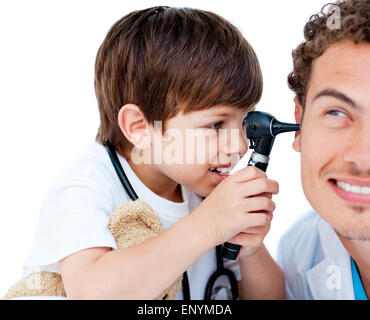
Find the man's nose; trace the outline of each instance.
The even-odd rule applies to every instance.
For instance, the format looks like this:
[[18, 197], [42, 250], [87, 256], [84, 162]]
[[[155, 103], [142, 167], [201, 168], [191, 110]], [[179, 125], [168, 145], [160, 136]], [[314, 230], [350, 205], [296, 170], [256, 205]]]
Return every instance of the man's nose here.
[[352, 141], [349, 141], [349, 146], [343, 156], [345, 162], [350, 162], [355, 165], [359, 170], [364, 171], [370, 171], [370, 126], [368, 123], [364, 123], [355, 133], [351, 138]]

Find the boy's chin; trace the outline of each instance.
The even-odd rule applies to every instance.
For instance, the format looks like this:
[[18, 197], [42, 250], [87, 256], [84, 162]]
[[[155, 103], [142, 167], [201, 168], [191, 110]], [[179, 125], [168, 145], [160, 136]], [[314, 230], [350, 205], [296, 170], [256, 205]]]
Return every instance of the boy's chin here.
[[199, 196], [207, 198], [206, 197], [216, 188], [214, 187], [211, 187], [207, 188], [202, 188], [198, 189], [198, 188], [194, 190], [193, 188], [193, 191], [199, 195]]
[[220, 181], [209, 175], [212, 174], [208, 171], [206, 176], [202, 178], [196, 180], [197, 182], [193, 181], [191, 182], [187, 181], [187, 183], [183, 182], [182, 184], [186, 185], [187, 187], [200, 196], [205, 197], [207, 197], [210, 193], [214, 191], [215, 188], [219, 185]]

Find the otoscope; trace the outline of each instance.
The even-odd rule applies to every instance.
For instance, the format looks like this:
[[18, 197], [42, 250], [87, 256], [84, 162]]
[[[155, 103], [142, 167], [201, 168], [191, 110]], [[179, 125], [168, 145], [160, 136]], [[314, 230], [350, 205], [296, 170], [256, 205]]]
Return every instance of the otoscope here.
[[[254, 111], [249, 113], [247, 117], [243, 121], [245, 124], [247, 137], [250, 142], [250, 149], [254, 149], [254, 151], [249, 159], [248, 166], [254, 166], [266, 172], [269, 161], [269, 157], [276, 135], [285, 132], [300, 130], [300, 126], [297, 124], [284, 123], [279, 121], [272, 115], [264, 112]], [[222, 257], [232, 260], [236, 260], [240, 249], [240, 245], [238, 245], [226, 242], [223, 246], [222, 251]]]

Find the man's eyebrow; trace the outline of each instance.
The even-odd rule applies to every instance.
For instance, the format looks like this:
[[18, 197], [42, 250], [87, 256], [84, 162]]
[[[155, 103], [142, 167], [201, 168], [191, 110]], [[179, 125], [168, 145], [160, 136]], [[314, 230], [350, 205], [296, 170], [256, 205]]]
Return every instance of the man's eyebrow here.
[[354, 108], [359, 108], [359, 107], [353, 100], [343, 93], [338, 91], [334, 89], [326, 89], [317, 94], [314, 98], [312, 102], [321, 97], [327, 96], [336, 98], [336, 99], [340, 100], [345, 103], [349, 105]]

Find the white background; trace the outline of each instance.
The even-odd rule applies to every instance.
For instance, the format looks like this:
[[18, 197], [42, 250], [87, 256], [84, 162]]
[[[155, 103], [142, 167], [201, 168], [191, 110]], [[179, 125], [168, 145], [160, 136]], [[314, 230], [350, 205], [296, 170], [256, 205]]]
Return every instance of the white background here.
[[[310, 16], [320, 10], [326, 0], [242, 1], [159, 1], [54, 1], [34, 1], [3, 1], [0, 5], [0, 128], [1, 150], [0, 187], [0, 297], [21, 275], [22, 265], [31, 248], [40, 208], [49, 186], [73, 160], [77, 158], [95, 137], [99, 122], [98, 109], [93, 84], [95, 56], [99, 47], [110, 27], [121, 17], [134, 10], [160, 5], [193, 7], [218, 13], [236, 25], [254, 48], [259, 58], [264, 77], [264, 95], [256, 109], [273, 113], [280, 121], [293, 122], [293, 94], [287, 87], [287, 76], [292, 68], [291, 52], [303, 39], [303, 27]], [[279, 238], [298, 216], [311, 209], [304, 197], [300, 183], [300, 156], [291, 149], [294, 133], [288, 133], [277, 137], [271, 156], [271, 161], [267, 172], [270, 178], [280, 182], [280, 193], [273, 198], [277, 206], [271, 228], [265, 242], [272, 255], [276, 258], [276, 251]]]

